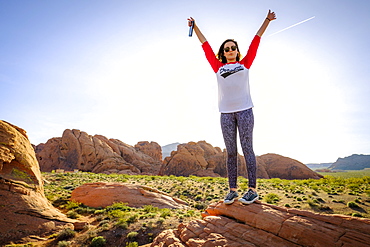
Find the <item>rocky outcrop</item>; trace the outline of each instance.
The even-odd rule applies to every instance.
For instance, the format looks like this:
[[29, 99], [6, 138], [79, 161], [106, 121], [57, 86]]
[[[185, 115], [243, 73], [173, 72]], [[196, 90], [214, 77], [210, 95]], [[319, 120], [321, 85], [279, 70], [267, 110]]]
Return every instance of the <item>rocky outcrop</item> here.
[[362, 247], [369, 246], [370, 240], [370, 220], [341, 215], [324, 215], [302, 210], [286, 208], [271, 205], [258, 202], [250, 205], [243, 205], [239, 202], [235, 202], [231, 205], [224, 205], [222, 202], [213, 204], [208, 207], [203, 215], [203, 219], [195, 220], [185, 224], [180, 224], [176, 230], [166, 230], [158, 235], [151, 245], [152, 247], [181, 246], [203, 247], [224, 246], [230, 247], [235, 246], [257, 247], [262, 246], [287, 247], [312, 246], [318, 247], [337, 246], [351, 246]]
[[[23, 237], [36, 234], [43, 234], [62, 227], [67, 224], [72, 224], [73, 220], [69, 219], [51, 205], [44, 195], [43, 182], [38, 164], [33, 147], [32, 147], [24, 130], [8, 123], [4, 121], [0, 121], [0, 216], [0, 245], [13, 240], [18, 240]], [[73, 228], [73, 224], [68, 226]]]
[[146, 186], [121, 183], [106, 183], [100, 182], [98, 183], [88, 183], [80, 186], [73, 190], [71, 196], [71, 200], [82, 203], [87, 206], [96, 208], [109, 206], [116, 202], [120, 202], [127, 203], [128, 206], [133, 207], [141, 207], [144, 205], [151, 205], [160, 208], [187, 208], [187, 203], [179, 199], [172, 197], [165, 193]]
[[142, 141], [143, 142], [139, 142], [134, 146], [136, 150], [141, 152], [151, 157], [155, 160], [160, 161], [162, 161], [162, 151], [161, 147], [158, 143], [154, 142]]
[[309, 178], [318, 179], [323, 177], [323, 176], [313, 171], [305, 165], [298, 161], [290, 158], [275, 154], [266, 154], [257, 157], [258, 164], [258, 168], [261, 172], [265, 172], [268, 176], [262, 178], [271, 178], [292, 179], [311, 179]]
[[214, 147], [204, 141], [199, 141], [198, 143], [190, 142], [185, 144], [181, 144], [177, 146], [177, 151], [173, 151], [170, 157], [166, 157], [163, 162], [163, 164], [160, 171], [160, 175], [165, 175], [188, 176], [192, 175], [197, 176], [203, 176], [218, 177], [226, 175], [225, 162], [226, 157], [219, 147]]
[[37, 158], [40, 164], [41, 171], [49, 172], [53, 170], [60, 169], [71, 171], [77, 169], [81, 171], [99, 173], [144, 174], [158, 174], [161, 164], [161, 152], [159, 144], [145, 142], [139, 143], [136, 148], [126, 144], [119, 140], [115, 139], [109, 139], [101, 135], [90, 136], [85, 132], [76, 129], [72, 130], [66, 129], [61, 138], [53, 138], [49, 140], [44, 144], [39, 144], [36, 148]]
[[[166, 157], [163, 162], [160, 172], [160, 175], [167, 175], [186, 176], [193, 175], [198, 176], [227, 177], [226, 162], [227, 154], [225, 150], [223, 152], [219, 147], [214, 147], [210, 144], [204, 141], [196, 142], [191, 142], [178, 145], [177, 150], [172, 152], [170, 157]], [[323, 177], [310, 169], [302, 163], [296, 160], [276, 154], [266, 154], [261, 156], [256, 156], [257, 164], [257, 177], [260, 178], [303, 179]], [[240, 176], [247, 177], [246, 165], [244, 157], [238, 154], [238, 175]]]

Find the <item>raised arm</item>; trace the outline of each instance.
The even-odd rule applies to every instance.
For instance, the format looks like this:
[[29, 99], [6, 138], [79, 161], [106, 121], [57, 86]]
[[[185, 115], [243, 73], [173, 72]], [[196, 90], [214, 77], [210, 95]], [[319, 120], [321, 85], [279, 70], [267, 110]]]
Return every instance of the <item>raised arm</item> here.
[[270, 12], [272, 11], [270, 9], [269, 11], [266, 18], [262, 24], [259, 30], [257, 31], [256, 36], [257, 34], [260, 38], [262, 36], [270, 22], [271, 21], [276, 19], [276, 16], [274, 12]]
[[189, 28], [192, 24], [191, 22], [195, 23], [194, 24], [194, 31], [196, 34], [199, 40], [202, 44], [207, 41], [206, 39], [196, 24], [195, 20], [191, 17], [189, 18], [188, 19], [188, 24]]

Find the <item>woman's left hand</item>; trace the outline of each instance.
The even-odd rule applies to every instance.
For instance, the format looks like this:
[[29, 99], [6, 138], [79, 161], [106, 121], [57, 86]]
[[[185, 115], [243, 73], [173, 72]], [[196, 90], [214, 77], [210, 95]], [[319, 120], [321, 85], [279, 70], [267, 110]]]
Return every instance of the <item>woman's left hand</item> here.
[[271, 21], [276, 19], [276, 15], [275, 12], [271, 12], [271, 11], [270, 9], [267, 15], [267, 18]]

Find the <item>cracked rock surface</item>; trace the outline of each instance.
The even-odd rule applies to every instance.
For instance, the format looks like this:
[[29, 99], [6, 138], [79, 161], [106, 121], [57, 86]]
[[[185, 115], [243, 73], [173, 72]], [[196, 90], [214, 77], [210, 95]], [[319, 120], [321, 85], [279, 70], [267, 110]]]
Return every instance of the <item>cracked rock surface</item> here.
[[361, 247], [369, 246], [370, 240], [370, 220], [366, 219], [340, 215], [328, 215], [315, 213], [303, 210], [293, 209], [280, 207], [259, 202], [247, 206], [235, 201], [232, 205], [225, 205], [221, 202], [217, 203], [211, 204], [203, 215], [203, 219], [192, 221], [187, 224], [180, 224], [177, 229], [162, 231], [150, 246], [154, 247], [177, 246], [205, 247], [220, 246], [234, 247], [232, 246], [265, 246], [284, 247], [313, 246], [317, 247], [338, 246], [352, 246]]

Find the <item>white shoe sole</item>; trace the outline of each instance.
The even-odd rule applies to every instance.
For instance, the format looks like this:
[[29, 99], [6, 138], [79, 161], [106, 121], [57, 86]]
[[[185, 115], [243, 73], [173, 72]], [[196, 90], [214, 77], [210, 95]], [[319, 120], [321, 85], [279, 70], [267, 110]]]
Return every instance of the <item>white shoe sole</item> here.
[[224, 199], [223, 203], [227, 205], [234, 203], [235, 199], [235, 198], [230, 201], [225, 201]]
[[251, 204], [260, 198], [258, 196], [251, 201], [246, 201], [245, 199], [241, 198], [240, 197], [239, 202], [244, 203], [242, 204], [247, 204], [247, 205]]

